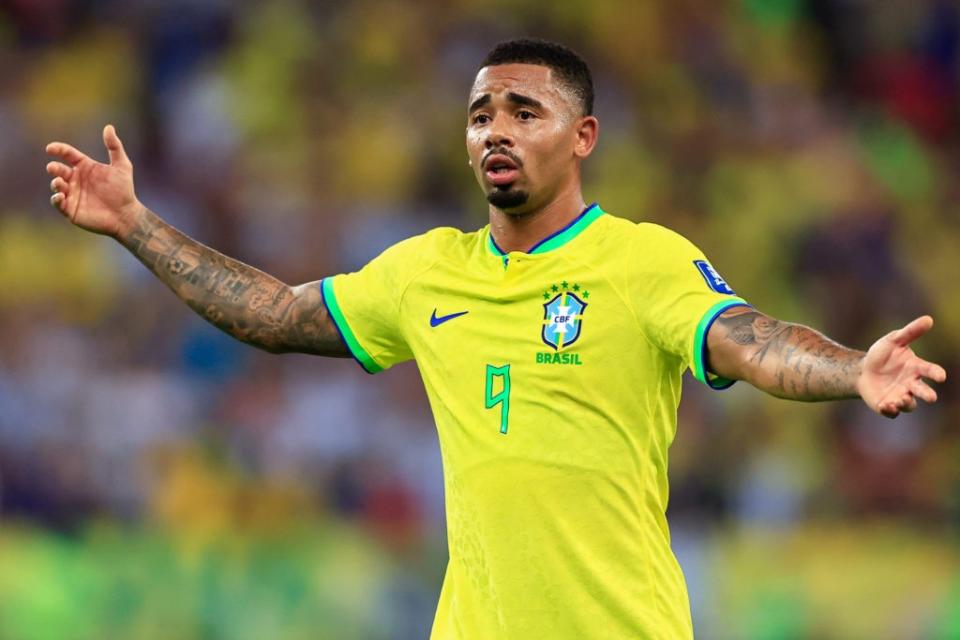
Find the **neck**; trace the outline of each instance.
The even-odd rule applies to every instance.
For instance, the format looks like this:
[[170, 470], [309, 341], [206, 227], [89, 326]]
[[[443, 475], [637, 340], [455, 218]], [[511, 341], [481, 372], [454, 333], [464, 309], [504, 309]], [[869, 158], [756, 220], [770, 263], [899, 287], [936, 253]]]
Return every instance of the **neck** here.
[[544, 206], [519, 215], [505, 213], [501, 210], [491, 206], [489, 212], [491, 233], [496, 244], [505, 252], [518, 251], [527, 252], [539, 242], [567, 225], [583, 212], [585, 204], [578, 184], [575, 187], [561, 194]]

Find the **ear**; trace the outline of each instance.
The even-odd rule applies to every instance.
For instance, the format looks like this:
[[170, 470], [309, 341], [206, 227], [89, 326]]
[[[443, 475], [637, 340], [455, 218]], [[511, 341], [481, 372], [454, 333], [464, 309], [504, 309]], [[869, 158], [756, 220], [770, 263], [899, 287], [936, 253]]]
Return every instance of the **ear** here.
[[580, 118], [576, 128], [576, 133], [577, 137], [574, 149], [574, 153], [578, 158], [583, 159], [589, 156], [592, 152], [597, 143], [599, 132], [599, 120], [594, 116], [584, 116]]

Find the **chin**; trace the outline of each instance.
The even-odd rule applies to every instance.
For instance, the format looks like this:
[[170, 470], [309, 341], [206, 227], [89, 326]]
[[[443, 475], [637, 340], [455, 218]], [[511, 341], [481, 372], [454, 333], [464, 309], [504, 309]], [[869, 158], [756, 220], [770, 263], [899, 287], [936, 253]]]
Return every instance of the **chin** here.
[[508, 214], [509, 215], [521, 215], [526, 212], [516, 210], [527, 204], [529, 197], [529, 193], [523, 190], [514, 188], [511, 186], [506, 189], [495, 188], [493, 191], [487, 194], [487, 199], [490, 204]]

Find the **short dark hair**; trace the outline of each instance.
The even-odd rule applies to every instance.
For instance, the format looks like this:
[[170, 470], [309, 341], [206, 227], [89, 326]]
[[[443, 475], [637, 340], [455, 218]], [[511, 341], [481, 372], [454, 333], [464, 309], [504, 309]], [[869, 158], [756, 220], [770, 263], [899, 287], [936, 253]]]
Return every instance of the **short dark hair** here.
[[534, 64], [548, 67], [554, 71], [560, 81], [577, 96], [581, 103], [582, 115], [592, 115], [594, 96], [592, 76], [587, 63], [573, 50], [563, 45], [542, 39], [530, 38], [520, 38], [499, 43], [488, 53], [481, 64], [480, 69], [490, 66], [514, 63]]

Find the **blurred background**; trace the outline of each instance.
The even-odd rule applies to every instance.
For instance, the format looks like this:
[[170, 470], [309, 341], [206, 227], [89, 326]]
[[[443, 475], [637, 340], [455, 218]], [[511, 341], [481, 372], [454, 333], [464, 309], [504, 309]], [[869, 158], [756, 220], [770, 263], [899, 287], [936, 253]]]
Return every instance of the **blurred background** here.
[[393, 242], [441, 224], [473, 230], [486, 224], [486, 206], [467, 167], [464, 139], [466, 97], [479, 60], [498, 41], [523, 34], [554, 38], [575, 47], [594, 68], [602, 141], [587, 166], [585, 196], [617, 215], [669, 225], [699, 244], [738, 293], [766, 312], [814, 326], [859, 349], [920, 313], [934, 314], [938, 326], [916, 348], [952, 372], [938, 405], [887, 422], [857, 402], [811, 405], [775, 401], [743, 384], [718, 394], [693, 383], [686, 385], [671, 466], [673, 542], [687, 577], [698, 638], [960, 638], [960, 285], [960, 5], [942, 0], [882, 0], [446, 1], [0, 0], [0, 638], [427, 638], [446, 561], [441, 465], [435, 431], [416, 368], [410, 363], [371, 378], [351, 361], [265, 354], [233, 341], [204, 324], [114, 242], [74, 229], [50, 207], [44, 143], [64, 139], [102, 160], [101, 126], [114, 122], [136, 167], [138, 195], [152, 209], [199, 240], [294, 284], [357, 268]]

